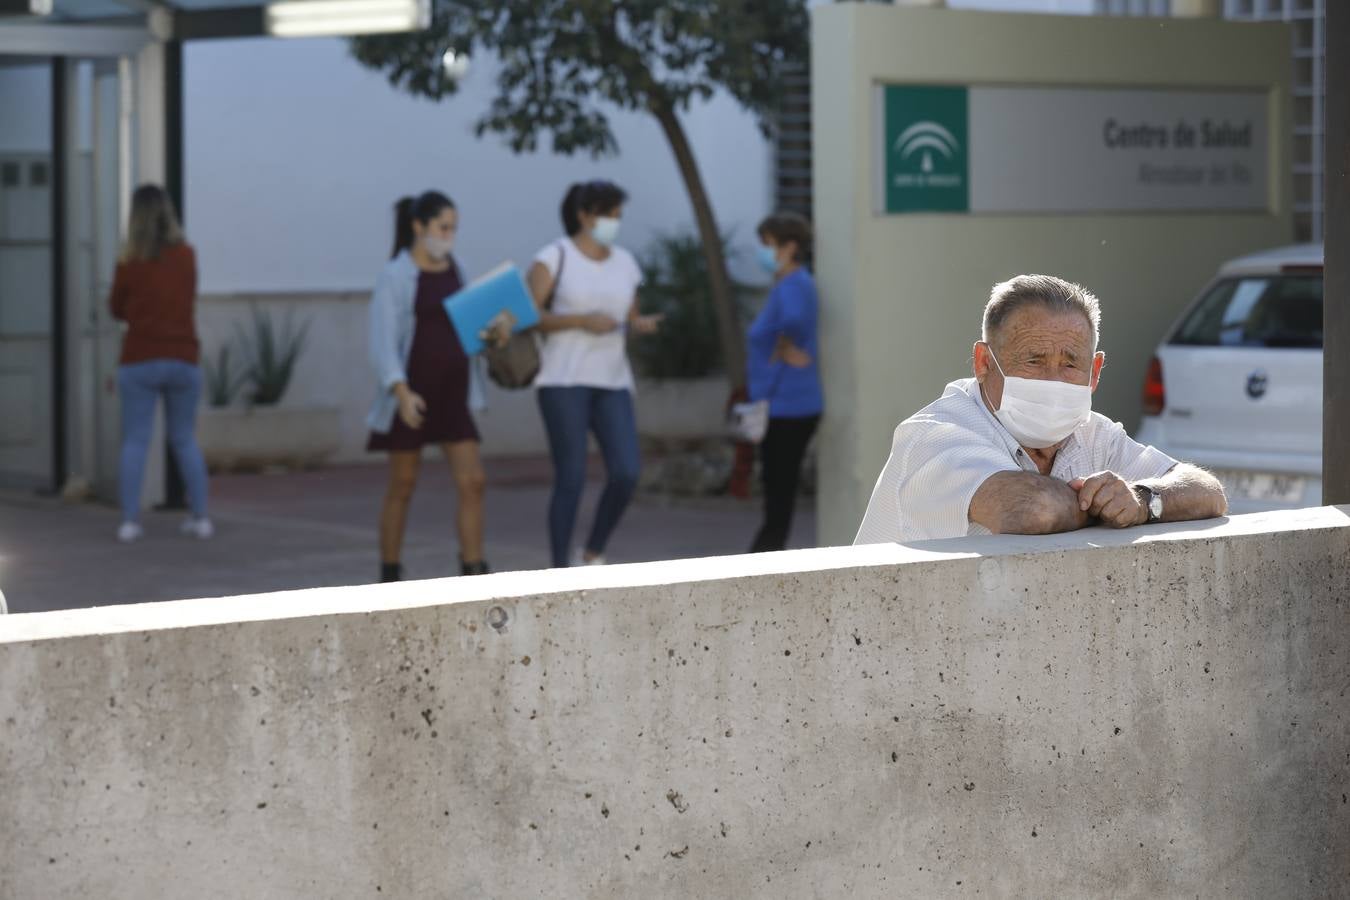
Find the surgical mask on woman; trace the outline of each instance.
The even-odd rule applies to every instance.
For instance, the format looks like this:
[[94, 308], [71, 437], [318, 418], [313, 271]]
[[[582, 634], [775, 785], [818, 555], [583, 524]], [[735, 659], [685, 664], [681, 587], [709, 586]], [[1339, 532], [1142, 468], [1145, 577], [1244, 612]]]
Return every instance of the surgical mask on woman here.
[[612, 217], [598, 217], [591, 231], [591, 237], [603, 246], [612, 246], [617, 240], [620, 229], [620, 219]]
[[428, 255], [437, 260], [447, 259], [451, 253], [454, 239], [448, 238], [443, 238], [430, 234], [425, 234], [422, 239], [423, 245]]
[[776, 249], [766, 244], [762, 244], [757, 247], [757, 260], [762, 269], [769, 274], [776, 274], [779, 268]]
[[1092, 392], [1090, 386], [1072, 384], [1054, 380], [1044, 380], [1007, 376], [990, 347], [990, 355], [1005, 380], [1000, 407], [995, 413], [996, 418], [1022, 446], [1031, 449], [1046, 449], [1063, 441], [1077, 428], [1088, 421], [1091, 412]]

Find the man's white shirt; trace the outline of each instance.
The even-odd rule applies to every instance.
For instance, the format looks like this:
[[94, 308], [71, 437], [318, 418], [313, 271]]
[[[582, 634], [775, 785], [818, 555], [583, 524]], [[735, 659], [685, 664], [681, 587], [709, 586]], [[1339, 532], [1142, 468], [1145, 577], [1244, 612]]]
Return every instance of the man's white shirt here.
[[[969, 519], [970, 502], [982, 484], [991, 476], [1004, 471], [1039, 472], [1035, 464], [985, 405], [978, 382], [972, 378], [949, 383], [942, 397], [900, 424], [894, 432], [892, 452], [876, 483], [855, 544], [919, 541], [991, 533]], [[1123, 426], [1094, 411], [1087, 422], [1075, 430], [1057, 454], [1050, 476], [1066, 482], [1108, 470], [1130, 482], [1161, 477], [1176, 465], [1176, 461], [1155, 448], [1130, 439]]]

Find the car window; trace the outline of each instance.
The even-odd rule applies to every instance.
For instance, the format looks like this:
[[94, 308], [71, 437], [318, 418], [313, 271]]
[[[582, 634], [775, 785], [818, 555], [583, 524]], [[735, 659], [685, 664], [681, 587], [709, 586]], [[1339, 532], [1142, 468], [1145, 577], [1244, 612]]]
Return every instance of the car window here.
[[1319, 275], [1272, 275], [1266, 276], [1225, 279], [1214, 284], [1185, 318], [1170, 343], [1183, 345], [1288, 348], [1321, 348], [1323, 344], [1323, 278]]

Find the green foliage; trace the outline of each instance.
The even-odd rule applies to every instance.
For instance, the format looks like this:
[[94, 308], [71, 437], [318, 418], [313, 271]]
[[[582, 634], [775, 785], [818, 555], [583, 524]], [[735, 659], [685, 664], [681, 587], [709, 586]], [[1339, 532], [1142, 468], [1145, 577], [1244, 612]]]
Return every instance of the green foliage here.
[[293, 316], [287, 313], [279, 329], [274, 323], [271, 316], [255, 307], [252, 311], [249, 331], [236, 325], [237, 340], [246, 358], [245, 376], [252, 386], [249, 403], [258, 406], [278, 404], [288, 388], [298, 358], [303, 349], [308, 329], [308, 321], [296, 329], [293, 325]]
[[432, 25], [423, 32], [355, 38], [350, 47], [361, 64], [383, 71], [393, 85], [416, 96], [438, 99], [456, 93], [457, 82], [445, 74], [440, 61], [445, 50], [498, 58], [497, 96], [476, 124], [477, 134], [498, 133], [517, 153], [537, 150], [541, 132], [549, 132], [553, 153], [607, 155], [619, 149], [602, 106], [605, 101], [626, 110], [678, 111], [722, 88], [758, 117], [766, 134], [784, 93], [779, 75], [782, 65], [806, 63], [809, 26], [806, 0], [435, 0]]
[[[638, 295], [639, 310], [644, 314], [663, 314], [665, 318], [657, 335], [634, 337], [631, 346], [632, 358], [640, 375], [657, 379], [702, 377], [724, 370], [723, 356], [718, 338], [717, 323], [706, 259], [700, 239], [695, 234], [677, 234], [658, 237], [642, 256], [644, 280]], [[732, 284], [739, 315], [746, 319], [752, 298], [758, 293], [752, 286]], [[727, 247], [728, 239], [724, 236], [722, 246]]]
[[202, 365], [206, 385], [208, 404], [213, 407], [225, 407], [232, 404], [239, 391], [247, 381], [247, 373], [234, 371], [234, 363], [231, 356], [231, 346], [227, 343], [219, 347], [213, 361], [210, 357], [204, 359]]

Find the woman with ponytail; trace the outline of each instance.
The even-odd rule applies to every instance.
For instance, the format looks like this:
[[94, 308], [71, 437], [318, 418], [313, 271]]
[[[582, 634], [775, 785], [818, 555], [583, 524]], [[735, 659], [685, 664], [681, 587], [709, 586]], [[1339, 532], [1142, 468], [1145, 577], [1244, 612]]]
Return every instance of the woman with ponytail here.
[[[548, 435], [555, 476], [548, 517], [553, 566], [603, 564], [604, 551], [637, 487], [640, 459], [633, 398], [634, 380], [626, 349], [626, 333], [651, 334], [658, 329], [661, 317], [638, 315], [635, 292], [643, 276], [633, 255], [616, 244], [626, 193], [611, 182], [597, 181], [570, 186], [563, 201], [561, 215], [566, 236], [541, 250], [529, 272], [529, 285], [541, 312], [540, 330], [545, 336], [537, 380], [538, 400]], [[572, 538], [586, 476], [588, 434], [594, 434], [605, 462], [607, 481], [585, 546], [573, 549]]]
[[441, 193], [429, 191], [417, 197], [404, 197], [395, 206], [395, 235], [392, 258], [379, 275], [369, 307], [370, 357], [377, 383], [377, 396], [367, 421], [371, 431], [368, 450], [388, 452], [389, 478], [380, 521], [381, 582], [402, 579], [401, 552], [408, 511], [417, 480], [424, 446], [439, 444], [450, 466], [457, 489], [457, 520], [462, 574], [487, 574], [483, 543], [485, 477], [479, 449], [480, 438], [469, 409], [474, 372], [442, 302], [462, 287], [461, 273], [451, 253], [458, 225], [458, 213], [452, 201]]

